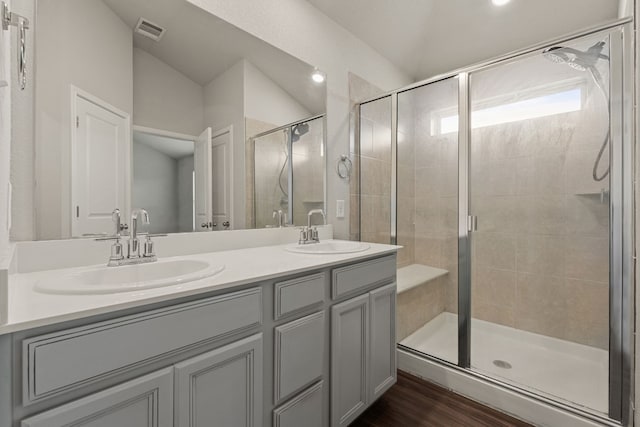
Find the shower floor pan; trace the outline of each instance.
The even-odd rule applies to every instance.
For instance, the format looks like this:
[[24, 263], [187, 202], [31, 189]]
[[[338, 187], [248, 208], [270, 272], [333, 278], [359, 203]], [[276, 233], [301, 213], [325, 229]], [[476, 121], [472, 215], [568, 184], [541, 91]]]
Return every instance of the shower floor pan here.
[[[472, 367], [475, 371], [556, 400], [560, 399], [601, 413], [608, 413], [608, 352], [601, 349], [528, 332], [480, 320], [472, 319]], [[401, 342], [404, 346], [438, 358], [453, 362], [457, 361], [457, 315], [445, 312], [433, 319]]]

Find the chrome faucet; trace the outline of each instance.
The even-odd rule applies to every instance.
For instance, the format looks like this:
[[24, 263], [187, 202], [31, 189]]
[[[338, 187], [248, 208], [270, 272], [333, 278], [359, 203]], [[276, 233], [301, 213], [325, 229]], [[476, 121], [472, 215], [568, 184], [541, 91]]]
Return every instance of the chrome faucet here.
[[131, 214], [131, 232], [129, 240], [129, 245], [128, 258], [140, 258], [140, 246], [138, 238], [137, 227], [139, 215], [141, 217], [142, 223], [146, 225], [150, 223], [149, 218], [148, 212], [143, 209], [134, 209]]
[[153, 235], [146, 233], [146, 239], [143, 246], [143, 252], [141, 256], [140, 252], [140, 245], [138, 229], [138, 220], [141, 220], [143, 224], [150, 224], [148, 211], [141, 209], [137, 209], [132, 212], [131, 217], [131, 232], [127, 241], [127, 253], [126, 258], [124, 255], [123, 246], [121, 242], [121, 231], [127, 228], [122, 226], [121, 221], [121, 214], [119, 209], [115, 209], [112, 213], [112, 218], [115, 228], [114, 236], [95, 239], [99, 241], [110, 240], [116, 240], [111, 248], [111, 253], [107, 266], [118, 266], [145, 263], [157, 261], [153, 246], [152, 237], [157, 237], [166, 236], [166, 234], [157, 234]]
[[308, 222], [307, 226], [302, 228], [300, 233], [299, 244], [320, 243], [319, 236], [317, 227], [311, 227], [311, 219], [314, 214], [318, 214], [322, 215], [323, 219], [323, 224], [326, 225], [326, 217], [325, 212], [321, 209], [313, 209], [308, 212]]
[[275, 224], [278, 228], [282, 228], [284, 224], [285, 220], [284, 220], [286, 213], [285, 215], [281, 209], [279, 210], [273, 210], [273, 218], [276, 219], [276, 224]]

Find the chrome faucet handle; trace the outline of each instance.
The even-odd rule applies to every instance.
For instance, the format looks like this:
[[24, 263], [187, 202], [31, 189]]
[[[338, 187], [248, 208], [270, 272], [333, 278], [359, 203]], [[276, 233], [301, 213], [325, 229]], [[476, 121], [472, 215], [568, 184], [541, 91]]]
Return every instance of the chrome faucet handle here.
[[112, 219], [115, 225], [115, 236], [119, 237], [122, 230], [123, 230], [121, 222], [121, 215], [120, 210], [117, 208], [112, 211]]
[[117, 239], [113, 245], [111, 247], [111, 253], [109, 261], [109, 263], [116, 262], [120, 261], [124, 259], [123, 246], [119, 239]]
[[303, 245], [304, 243], [305, 245], [308, 240], [308, 230], [307, 228], [303, 226], [300, 230], [300, 235], [298, 244]]
[[154, 249], [154, 244], [152, 240], [151, 241], [152, 235], [148, 234], [147, 233], [143, 249], [143, 257], [150, 258], [148, 257], [153, 257], [155, 256]]
[[315, 242], [319, 242], [319, 235], [317, 227], [315, 227], [310, 231], [311, 233], [311, 240]]

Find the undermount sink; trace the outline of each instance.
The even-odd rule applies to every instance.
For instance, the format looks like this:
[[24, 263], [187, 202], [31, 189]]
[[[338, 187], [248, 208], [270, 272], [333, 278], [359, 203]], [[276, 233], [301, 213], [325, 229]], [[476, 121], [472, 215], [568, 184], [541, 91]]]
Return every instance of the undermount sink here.
[[102, 267], [88, 268], [61, 276], [43, 279], [36, 283], [35, 290], [42, 293], [61, 294], [103, 294], [134, 291], [176, 285], [211, 277], [224, 270], [224, 265], [215, 265], [203, 260], [183, 260], [162, 260], [152, 263], [115, 267]]
[[296, 244], [285, 247], [285, 250], [296, 253], [311, 254], [339, 254], [352, 253], [364, 251], [370, 248], [369, 244], [358, 242], [328, 240], [330, 241], [322, 241], [318, 243], [313, 243], [301, 245]]

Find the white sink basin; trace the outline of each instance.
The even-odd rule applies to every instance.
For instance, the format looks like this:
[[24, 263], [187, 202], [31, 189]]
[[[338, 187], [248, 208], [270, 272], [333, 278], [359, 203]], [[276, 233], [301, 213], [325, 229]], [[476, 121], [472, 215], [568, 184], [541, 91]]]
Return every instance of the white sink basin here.
[[311, 254], [339, 254], [352, 253], [364, 251], [370, 248], [369, 244], [359, 242], [332, 240], [322, 241], [319, 243], [313, 243], [302, 245], [295, 244], [285, 247], [285, 250], [296, 253]]
[[35, 284], [35, 290], [43, 293], [64, 294], [103, 294], [134, 291], [180, 284], [202, 279], [216, 275], [224, 269], [224, 265], [215, 265], [203, 260], [163, 260], [151, 263], [117, 267], [107, 267], [89, 268], [64, 275], [40, 280]]

